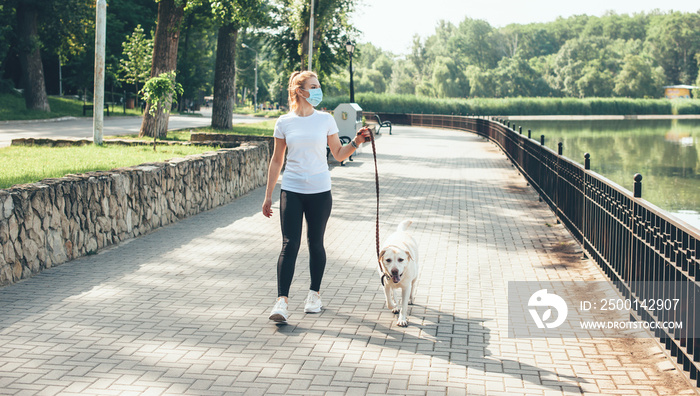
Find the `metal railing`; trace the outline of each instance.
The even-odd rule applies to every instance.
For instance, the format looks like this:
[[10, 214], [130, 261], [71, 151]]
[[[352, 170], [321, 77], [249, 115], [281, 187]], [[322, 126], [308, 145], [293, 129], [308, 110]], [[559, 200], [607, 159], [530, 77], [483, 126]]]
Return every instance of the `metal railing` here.
[[[653, 321], [675, 321], [683, 323], [683, 329], [654, 329], [654, 334], [695, 382], [700, 387], [700, 231], [641, 198], [641, 175], [634, 175], [635, 185], [633, 193], [591, 170], [588, 153], [584, 159], [584, 166], [561, 155], [561, 143], [557, 153], [545, 146], [543, 134], [539, 140], [532, 139], [530, 130], [525, 136], [521, 128], [517, 131], [508, 123], [481, 117], [380, 113], [381, 118], [397, 124], [455, 129], [476, 133], [497, 143], [555, 213], [557, 220], [562, 222], [580, 243], [585, 254], [595, 261], [625, 297], [640, 301], [678, 299], [680, 304], [676, 310], [654, 310], [640, 305], [632, 315], [634, 320]], [[374, 113], [365, 112], [366, 119], [370, 119]]]

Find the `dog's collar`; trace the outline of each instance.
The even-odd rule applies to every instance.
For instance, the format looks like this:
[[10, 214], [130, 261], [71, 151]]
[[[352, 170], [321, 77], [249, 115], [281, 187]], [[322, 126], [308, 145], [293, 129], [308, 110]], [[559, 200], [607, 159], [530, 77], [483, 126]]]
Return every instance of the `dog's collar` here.
[[381, 278], [380, 278], [382, 286], [385, 286], [385, 280], [389, 278], [387, 274], [382, 274]]
[[390, 276], [381, 261], [382, 260], [378, 260], [378, 263], [381, 274], [382, 274], [380, 279], [381, 281], [382, 286], [385, 286], [385, 279], [391, 278], [390, 277]]

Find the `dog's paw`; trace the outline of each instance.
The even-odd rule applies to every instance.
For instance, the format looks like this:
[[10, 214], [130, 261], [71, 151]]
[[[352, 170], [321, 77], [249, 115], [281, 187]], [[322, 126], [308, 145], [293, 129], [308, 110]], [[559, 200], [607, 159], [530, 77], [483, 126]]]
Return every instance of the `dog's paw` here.
[[397, 314], [401, 311], [400, 307], [396, 306], [393, 308], [391, 308], [392, 313]]
[[401, 327], [407, 327], [408, 325], [408, 321], [406, 317], [402, 316], [400, 316], [396, 324]]

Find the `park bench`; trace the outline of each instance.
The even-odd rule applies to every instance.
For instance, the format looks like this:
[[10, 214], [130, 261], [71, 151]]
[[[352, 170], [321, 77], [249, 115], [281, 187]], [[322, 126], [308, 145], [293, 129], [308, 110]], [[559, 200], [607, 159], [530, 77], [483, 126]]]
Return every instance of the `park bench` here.
[[[92, 111], [94, 110], [94, 106], [95, 105], [84, 102], [83, 107], [83, 116], [86, 116], [86, 112], [88, 111]], [[109, 102], [105, 102], [104, 107], [105, 113], [106, 111], [107, 116], [110, 116], [110, 111], [111, 103]]]
[[[352, 139], [350, 137], [346, 136], [339, 136], [342, 145], [344, 146], [351, 143]], [[327, 145], [327, 160], [330, 158], [331, 152], [329, 147]], [[351, 155], [348, 159], [349, 161], [353, 161], [352, 156], [354, 155]], [[341, 161], [340, 164], [341, 166], [345, 166], [343, 161]]]
[[388, 127], [390, 131], [390, 135], [392, 135], [392, 124], [390, 120], [384, 121], [383, 122], [378, 114], [375, 114], [375, 116], [377, 120], [378, 123], [376, 132], [377, 132], [378, 135], [380, 130], [383, 127]]

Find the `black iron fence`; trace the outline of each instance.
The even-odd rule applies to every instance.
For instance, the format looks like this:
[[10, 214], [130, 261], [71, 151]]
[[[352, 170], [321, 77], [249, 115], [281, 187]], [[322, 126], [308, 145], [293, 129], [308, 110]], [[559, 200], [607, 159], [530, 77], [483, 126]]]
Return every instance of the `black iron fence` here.
[[[445, 128], [474, 132], [497, 143], [524, 175], [555, 214], [581, 244], [585, 253], [598, 264], [625, 297], [639, 301], [679, 300], [679, 305], [672, 310], [660, 310], [646, 304], [640, 304], [632, 315], [634, 320], [682, 322], [683, 327], [674, 329], [656, 329], [654, 333], [693, 380], [700, 386], [700, 232], [641, 198], [642, 175], [634, 175], [635, 191], [631, 192], [602, 176], [590, 170], [589, 156], [584, 157], [584, 166], [563, 156], [561, 143], [556, 152], [545, 146], [545, 136], [531, 138], [532, 131], [525, 133], [506, 122], [479, 117], [380, 113], [380, 117], [396, 124]], [[364, 112], [367, 120], [372, 120], [374, 113]]]

